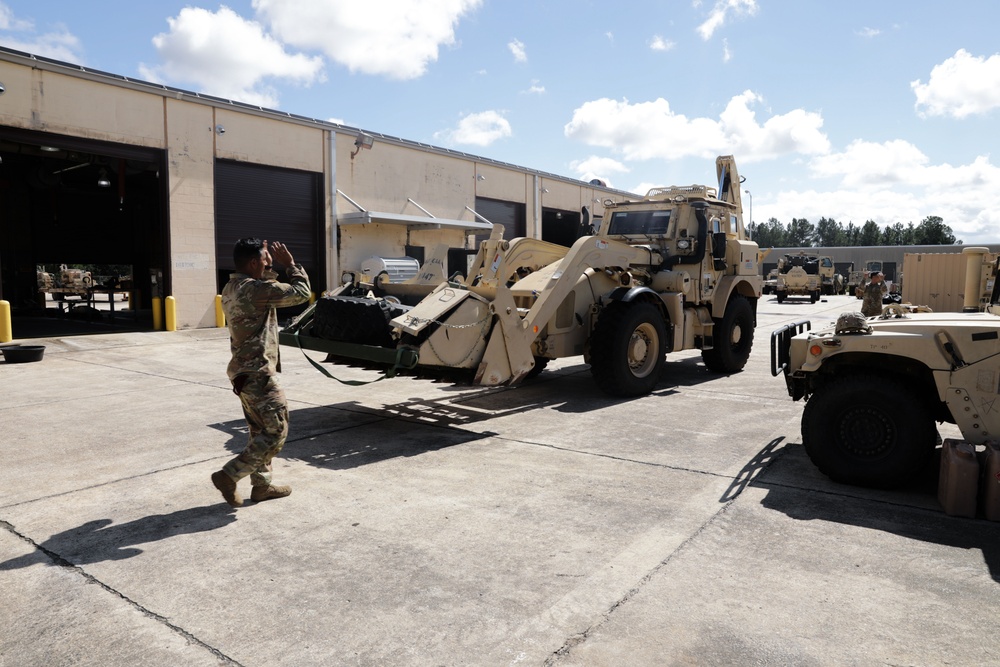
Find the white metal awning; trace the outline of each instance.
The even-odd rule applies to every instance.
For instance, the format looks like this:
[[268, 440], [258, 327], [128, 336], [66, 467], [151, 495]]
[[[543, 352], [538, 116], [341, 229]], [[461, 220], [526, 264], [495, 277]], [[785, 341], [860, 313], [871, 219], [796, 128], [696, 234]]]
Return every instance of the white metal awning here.
[[411, 198], [406, 200], [427, 215], [423, 216], [371, 211], [367, 210], [347, 195], [338, 189], [337, 193], [359, 210], [355, 212], [344, 213], [337, 216], [337, 222], [341, 225], [378, 223], [404, 225], [411, 229], [456, 229], [468, 232], [492, 232], [494, 225], [466, 205], [466, 209], [479, 219], [479, 222], [440, 218], [434, 216], [422, 206]]
[[465, 231], [492, 231], [492, 225], [486, 222], [459, 220], [424, 216], [401, 214], [373, 211], [358, 211], [338, 214], [337, 221], [340, 225], [381, 223], [404, 225], [411, 228], [420, 229], [457, 229]]

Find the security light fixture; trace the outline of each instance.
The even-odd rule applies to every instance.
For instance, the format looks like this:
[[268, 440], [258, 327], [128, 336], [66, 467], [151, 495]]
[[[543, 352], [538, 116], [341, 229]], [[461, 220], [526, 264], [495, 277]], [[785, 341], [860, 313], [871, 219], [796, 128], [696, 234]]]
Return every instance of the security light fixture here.
[[360, 131], [355, 140], [355, 149], [350, 156], [352, 160], [362, 149], [371, 149], [374, 143], [374, 138], [370, 135]]
[[225, 134], [226, 130], [224, 126], [220, 124], [215, 125], [215, 130], [216, 134], [220, 135]]
[[44, 152], [58, 152], [60, 149], [56, 147], [46, 146], [39, 146], [40, 150]]
[[109, 188], [111, 185], [106, 169], [102, 168], [99, 171], [99, 177], [97, 182], [97, 186], [103, 188]]

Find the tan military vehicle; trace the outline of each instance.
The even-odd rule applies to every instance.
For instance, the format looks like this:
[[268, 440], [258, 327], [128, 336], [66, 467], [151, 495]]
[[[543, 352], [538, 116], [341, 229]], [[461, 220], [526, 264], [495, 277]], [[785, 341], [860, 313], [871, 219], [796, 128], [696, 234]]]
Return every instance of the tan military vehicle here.
[[842, 275], [836, 271], [835, 265], [832, 257], [826, 256], [818, 256], [818, 270], [821, 282], [821, 293], [824, 295], [838, 295], [843, 293], [844, 289], [844, 280]]
[[786, 254], [779, 260], [777, 280], [775, 287], [775, 292], [778, 303], [782, 303], [790, 296], [808, 297], [812, 303], [818, 301], [823, 285], [819, 270], [819, 258], [814, 255], [808, 255], [803, 252], [795, 254]]
[[868, 260], [865, 264], [865, 268], [851, 271], [846, 284], [846, 293], [855, 295], [859, 299], [863, 298], [863, 289], [868, 282], [870, 273], [874, 271], [882, 271], [882, 262], [877, 260]]
[[69, 268], [63, 263], [60, 267], [60, 273], [58, 279], [52, 274], [44, 271], [44, 267], [38, 266], [36, 271], [38, 291], [52, 294], [54, 300], [61, 301], [68, 295], [74, 295], [82, 298], [89, 297], [93, 286], [93, 278], [90, 272], [79, 269]]
[[758, 246], [747, 239], [743, 223], [739, 179], [734, 159], [725, 155], [716, 161], [719, 188], [699, 185], [656, 188], [639, 200], [620, 202], [604, 201], [605, 214], [597, 234], [580, 238], [569, 248], [530, 238], [503, 239], [500, 225], [480, 247], [467, 276], [436, 283], [369, 281], [353, 276], [341, 287], [322, 298], [281, 333], [281, 343], [328, 352], [331, 359], [361, 359], [388, 366], [390, 374], [403, 369], [466, 369], [478, 385], [514, 384], [539, 371], [551, 359], [583, 355], [599, 385], [613, 396], [645, 395], [656, 386], [667, 353], [698, 348], [708, 369], [725, 373], [741, 371], [750, 355], [761, 286], [757, 263]]
[[958, 313], [911, 312], [915, 309], [897, 303], [884, 306], [882, 316], [865, 318], [858, 313], [841, 314], [836, 323], [813, 331], [809, 321], [800, 321], [773, 331], [771, 338], [771, 374], [783, 374], [792, 400], [806, 399], [801, 426], [804, 449], [820, 471], [837, 481], [866, 486], [893, 487], [912, 479], [933, 454], [938, 440], [936, 422], [956, 423], [967, 442], [976, 445], [1000, 438], [1000, 411], [995, 409], [1000, 383], [1000, 319], [995, 290], [989, 312], [978, 312], [981, 253], [970, 261], [966, 290], [970, 312]]
[[762, 289], [762, 294], [773, 294], [776, 292], [776, 288], [778, 275], [778, 269], [774, 268], [769, 271], [763, 282]]

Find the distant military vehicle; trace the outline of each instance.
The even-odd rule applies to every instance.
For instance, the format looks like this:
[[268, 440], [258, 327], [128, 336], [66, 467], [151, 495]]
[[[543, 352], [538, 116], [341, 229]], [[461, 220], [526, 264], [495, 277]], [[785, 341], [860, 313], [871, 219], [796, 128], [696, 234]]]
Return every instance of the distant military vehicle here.
[[803, 296], [808, 297], [812, 303], [818, 301], [822, 288], [822, 280], [819, 269], [820, 263], [817, 256], [800, 252], [796, 254], [786, 254], [779, 260], [777, 280], [775, 287], [777, 302], [782, 303], [788, 296]]
[[44, 293], [51, 293], [55, 301], [63, 301], [66, 295], [73, 295], [88, 299], [92, 290], [94, 281], [91, 272], [68, 267], [64, 263], [60, 267], [60, 273], [58, 279], [51, 273], [45, 272], [43, 266], [38, 266], [36, 271], [38, 291]]
[[867, 283], [871, 272], [876, 271], [882, 271], [882, 262], [877, 260], [868, 260], [865, 264], [865, 268], [852, 271], [849, 275], [846, 287], [846, 294], [853, 294], [860, 300], [863, 296], [863, 288]]
[[844, 280], [842, 275], [836, 271], [833, 258], [828, 256], [819, 256], [818, 260], [822, 294], [829, 295], [842, 294], [844, 289]]

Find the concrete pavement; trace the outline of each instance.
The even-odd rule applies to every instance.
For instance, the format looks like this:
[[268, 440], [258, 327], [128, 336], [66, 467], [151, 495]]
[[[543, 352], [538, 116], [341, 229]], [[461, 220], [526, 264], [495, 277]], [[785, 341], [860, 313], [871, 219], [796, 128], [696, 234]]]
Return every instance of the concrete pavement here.
[[[614, 400], [600, 391], [580, 358], [556, 361], [535, 380], [515, 388], [484, 389], [431, 379], [397, 378], [354, 388], [324, 378], [293, 349], [283, 348], [283, 385], [290, 400], [292, 433], [275, 466], [275, 479], [295, 489], [291, 497], [231, 510], [212, 486], [208, 476], [243, 446], [246, 435], [239, 406], [224, 377], [229, 343], [222, 329], [33, 339], [47, 346], [42, 363], [0, 364], [4, 480], [0, 494], [0, 667], [28, 665], [882, 665], [984, 665], [1000, 663], [995, 627], [1000, 610], [1000, 524], [947, 517], [935, 501], [932, 474], [900, 492], [883, 492], [836, 485], [815, 471], [800, 446], [801, 403], [793, 403], [769, 370], [769, 331], [804, 316], [822, 324], [859, 303], [851, 297], [779, 304], [763, 297], [753, 355], [745, 372], [726, 377], [707, 373], [697, 353], [672, 354], [655, 393], [636, 400]], [[345, 379], [374, 379], [376, 373], [335, 365], [330, 371]]]

